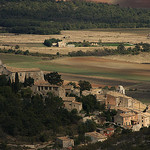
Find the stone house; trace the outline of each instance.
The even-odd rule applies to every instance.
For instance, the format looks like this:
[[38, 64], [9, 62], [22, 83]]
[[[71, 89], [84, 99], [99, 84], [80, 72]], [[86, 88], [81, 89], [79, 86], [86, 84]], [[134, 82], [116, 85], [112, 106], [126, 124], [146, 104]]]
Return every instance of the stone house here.
[[58, 42], [58, 47], [66, 47], [66, 42], [62, 41]]
[[106, 129], [101, 128], [97, 128], [97, 130], [95, 130], [99, 133], [101, 133], [101, 134], [109, 137], [113, 135], [115, 130], [114, 128], [110, 127], [108, 128], [104, 128]]
[[18, 73], [19, 81], [23, 83], [25, 79], [25, 77], [28, 78], [30, 77], [34, 79], [34, 81], [43, 80], [44, 80], [44, 75], [43, 71], [39, 70], [41, 69], [33, 68], [28, 69], [22, 68], [17, 68], [7, 67], [7, 69], [9, 72], [8, 77], [12, 80], [10, 81], [15, 82], [15, 76], [16, 72]]
[[76, 109], [78, 113], [82, 110], [82, 103], [80, 102], [75, 101], [75, 97], [63, 97], [62, 99], [64, 103], [64, 107], [69, 111], [70, 111], [74, 109]]
[[7, 69], [5, 65], [4, 66], [0, 60], [0, 75], [6, 75], [6, 76], [10, 74], [11, 72]]
[[57, 137], [56, 142], [60, 147], [65, 148], [73, 147], [74, 145], [74, 140], [69, 138], [70, 137], [64, 136], [66, 137]]
[[79, 97], [80, 97], [80, 90], [78, 88], [74, 88], [73, 85], [66, 85], [64, 86], [65, 90], [66, 96], [70, 96], [68, 95], [73, 94]]
[[137, 124], [138, 122], [138, 115], [133, 112], [127, 112], [125, 113], [121, 113], [114, 116], [114, 122], [118, 125], [120, 125], [127, 128], [131, 128], [133, 124]]
[[33, 86], [31, 88], [34, 94], [46, 95], [44, 96], [46, 96], [48, 92], [50, 92], [54, 94], [54, 95], [62, 98], [65, 97], [65, 88], [64, 90], [63, 86], [52, 85], [46, 81], [42, 80], [42, 81], [35, 82]]
[[141, 102], [137, 100], [127, 96], [118, 92], [109, 91], [108, 93], [107, 91], [106, 97], [105, 104], [107, 108], [113, 109], [117, 107], [125, 107], [139, 110], [143, 111], [147, 106]]
[[85, 137], [86, 136], [91, 138], [91, 143], [102, 142], [106, 140], [107, 140], [107, 136], [103, 135], [102, 134], [95, 131], [96, 132], [91, 132], [85, 133]]
[[97, 96], [95, 95], [99, 95], [103, 93], [102, 89], [98, 88], [94, 88], [90, 89], [90, 91], [86, 90], [82, 91], [82, 95], [86, 96], [91, 94]]
[[139, 125], [142, 127], [149, 127], [150, 125], [150, 113], [146, 112], [144, 113], [142, 112], [138, 114]]

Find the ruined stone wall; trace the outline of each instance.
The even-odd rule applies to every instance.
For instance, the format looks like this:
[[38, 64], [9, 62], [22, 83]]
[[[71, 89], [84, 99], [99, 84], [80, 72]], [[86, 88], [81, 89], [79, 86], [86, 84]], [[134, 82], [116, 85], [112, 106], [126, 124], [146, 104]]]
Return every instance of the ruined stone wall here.
[[[38, 71], [32, 72], [33, 71], [29, 72], [18, 72], [19, 81], [23, 83], [25, 79], [25, 77], [28, 78], [30, 77], [34, 79], [34, 81], [43, 80], [44, 80], [44, 75], [42, 71]], [[15, 83], [15, 76], [16, 72], [12, 72], [9, 76], [9, 77], [13, 83], [14, 81]]]

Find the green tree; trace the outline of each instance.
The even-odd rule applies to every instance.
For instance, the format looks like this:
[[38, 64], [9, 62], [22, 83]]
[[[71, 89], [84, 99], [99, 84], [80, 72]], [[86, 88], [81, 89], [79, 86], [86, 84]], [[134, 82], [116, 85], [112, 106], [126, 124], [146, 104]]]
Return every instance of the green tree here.
[[6, 76], [7, 75], [0, 75], [0, 86], [6, 86], [8, 83]]
[[16, 44], [15, 49], [19, 49], [20, 47], [21, 46], [17, 45]]
[[51, 72], [53, 73], [49, 73], [44, 76], [45, 80], [49, 82], [50, 84], [59, 85], [59, 86], [63, 84], [63, 80], [61, 79], [61, 75], [60, 75], [56, 72]]
[[77, 86], [75, 82], [69, 82], [68, 85], [71, 85], [75, 88], [77, 88]]
[[80, 86], [80, 90], [81, 92], [85, 90], [90, 90], [92, 87], [90, 83], [91, 82], [85, 81], [80, 80], [78, 84]]
[[11, 85], [13, 85], [13, 89], [15, 92], [16, 93], [21, 89], [21, 85], [19, 81], [18, 73], [16, 71], [15, 76], [15, 80], [14, 84]]
[[34, 83], [34, 79], [30, 77], [28, 78], [27, 79], [25, 75], [24, 85], [25, 87], [30, 86], [32, 86]]

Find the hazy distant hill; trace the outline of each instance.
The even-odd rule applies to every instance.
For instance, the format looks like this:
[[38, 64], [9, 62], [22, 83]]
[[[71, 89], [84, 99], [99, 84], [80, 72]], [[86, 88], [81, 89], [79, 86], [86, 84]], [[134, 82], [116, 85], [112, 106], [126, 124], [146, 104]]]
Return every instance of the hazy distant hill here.
[[117, 5], [110, 5], [102, 3], [87, 2], [80, 0], [75, 0], [63, 2], [57, 2], [54, 0], [0, 0], [0, 26], [5, 27], [1, 29], [0, 28], [1, 32], [25, 33], [42, 34], [47, 34], [60, 33], [60, 30], [84, 29], [93, 28], [129, 28], [150, 27], [150, 9], [142, 9], [126, 8], [122, 8]]
[[115, 4], [119, 4], [121, 6], [125, 7], [140, 8], [150, 8], [150, 0], [86, 0], [88, 1], [104, 3]]

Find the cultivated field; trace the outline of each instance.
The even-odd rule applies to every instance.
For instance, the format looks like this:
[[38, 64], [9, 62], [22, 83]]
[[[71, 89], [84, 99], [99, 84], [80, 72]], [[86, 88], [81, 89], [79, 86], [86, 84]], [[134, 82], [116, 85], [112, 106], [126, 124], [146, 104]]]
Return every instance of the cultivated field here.
[[[128, 42], [132, 44], [143, 42], [146, 43], [150, 43], [150, 39], [147, 38], [147, 36], [150, 32], [150, 31], [149, 27], [148, 29], [99, 29], [87, 30], [67, 31], [62, 31], [60, 35], [41, 35], [21, 34], [13, 34], [1, 33], [0, 36], [0, 48], [3, 48], [7, 49], [15, 46], [15, 45], [19, 45], [21, 50], [28, 50], [31, 52], [35, 52], [51, 54], [55, 54], [58, 52], [62, 54], [67, 54], [68, 52], [82, 50], [84, 51], [98, 49], [100, 49], [96, 47], [84, 48], [77, 47], [73, 48], [66, 48], [46, 47], [41, 43], [43, 43], [45, 39], [54, 38], [58, 38], [66, 42], [71, 42], [69, 41], [76, 42], [82, 41], [84, 40], [92, 42], [97, 42], [102, 39], [102, 42], [122, 42], [126, 43]], [[117, 48], [114, 46], [112, 47], [108, 47], [111, 48]], [[105, 47], [99, 47], [103, 49]]]
[[45, 58], [29, 56], [25, 56], [4, 54], [0, 54], [0, 58], [6, 65], [14, 67], [23, 68], [39, 68], [44, 71], [55, 71], [63, 73], [78, 75], [93, 77], [98, 78], [109, 79], [127, 81], [137, 82], [142, 81], [150, 81], [150, 64], [141, 64], [122, 61], [114, 60], [106, 58], [98, 57], [65, 57], [52, 60], [46, 60]]

